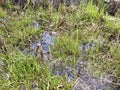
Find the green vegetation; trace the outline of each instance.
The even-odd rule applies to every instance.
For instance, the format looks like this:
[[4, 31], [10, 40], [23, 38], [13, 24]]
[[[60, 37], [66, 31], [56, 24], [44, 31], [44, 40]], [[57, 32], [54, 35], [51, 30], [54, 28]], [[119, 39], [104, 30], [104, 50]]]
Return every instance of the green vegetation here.
[[6, 15], [6, 13], [2, 10], [4, 9], [0, 8], [0, 18], [7, 16]]
[[[67, 81], [66, 83], [63, 78], [59, 76], [57, 77], [55, 77], [51, 75], [49, 70], [45, 65], [38, 61], [33, 57], [29, 56], [30, 57], [27, 57], [21, 53], [20, 52], [16, 53], [15, 52], [8, 54], [6, 59], [5, 57], [3, 60], [3, 61], [5, 64], [3, 66], [5, 71], [1, 77], [3, 78], [0, 81], [0, 83], [1, 87], [0, 87], [2, 90], [6, 89], [4, 90], [14, 89], [12, 90], [18, 89], [23, 86], [27, 89], [29, 90], [33, 87], [30, 85], [34, 84], [32, 85], [38, 85], [39, 89], [46, 90], [56, 90], [59, 86], [60, 85], [65, 85], [64, 89], [69, 89], [72, 87], [69, 85], [67, 85]], [[10, 73], [5, 73], [5, 72], [9, 72]]]
[[[74, 83], [72, 82], [67, 82], [65, 77], [57, 76], [53, 76], [47, 66], [48, 62], [45, 66], [40, 60], [37, 60], [36, 56], [33, 57], [29, 55], [24, 55], [22, 52], [26, 46], [27, 42], [31, 39], [32, 41], [36, 40], [41, 37], [41, 32], [45, 30], [49, 31], [52, 29], [58, 33], [55, 45], [52, 49], [53, 60], [58, 58], [62, 58], [61, 60], [67, 64], [70, 63], [70, 67], [75, 67], [76, 61], [80, 57], [85, 61], [91, 62], [88, 67], [92, 74], [99, 76], [102, 76], [107, 73], [111, 73], [111, 76], [120, 77], [120, 45], [119, 41], [120, 37], [120, 25], [119, 18], [114, 17], [106, 15], [104, 15], [103, 10], [99, 11], [97, 7], [91, 3], [87, 4], [82, 2], [81, 5], [77, 7], [69, 6], [71, 7], [61, 6], [57, 11], [52, 8], [44, 9], [40, 6], [38, 9], [34, 9], [29, 6], [25, 11], [14, 8], [9, 6], [9, 10], [4, 8], [4, 10], [0, 7], [0, 18], [7, 17], [7, 22], [0, 21], [0, 34], [3, 38], [6, 45], [7, 51], [4, 55], [0, 46], [0, 74], [1, 72], [0, 79], [0, 90], [16, 90], [20, 88], [25, 88], [28, 90], [32, 89], [31, 85], [33, 84], [38, 86], [39, 90], [60, 90], [59, 87], [63, 85], [62, 90], [71, 90]], [[90, 49], [86, 51], [86, 55], [83, 55], [82, 50], [78, 50], [78, 46], [85, 45], [90, 42], [91, 44], [96, 43], [96, 45]], [[39, 28], [33, 28], [33, 24], [36, 19], [39, 23]], [[0, 45], [5, 46], [0, 41]]]

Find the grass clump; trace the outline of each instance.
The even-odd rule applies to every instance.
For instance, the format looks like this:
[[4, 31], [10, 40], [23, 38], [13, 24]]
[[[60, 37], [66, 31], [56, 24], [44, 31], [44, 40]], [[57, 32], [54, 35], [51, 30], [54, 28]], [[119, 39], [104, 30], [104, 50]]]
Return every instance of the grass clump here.
[[[42, 64], [40, 60], [38, 61], [37, 62], [36, 58], [30, 56], [26, 56], [24, 55], [20, 52], [16, 52], [8, 54], [6, 58], [4, 60], [4, 70], [5, 68], [7, 72], [4, 71], [5, 75], [1, 77], [4, 77], [0, 79], [1, 83], [0, 81], [1, 87], [0, 88], [3, 89], [7, 90], [8, 89], [20, 89], [18, 88], [23, 87], [30, 90], [30, 89], [35, 88], [31, 86], [34, 85], [36, 86], [36, 88], [44, 90], [50, 89], [48, 90], [56, 90], [59, 86], [60, 85], [65, 86], [62, 88], [66, 89], [70, 89], [71, 87], [71, 85], [66, 82], [63, 78], [59, 76], [57, 77], [52, 76], [52, 75], [49, 70], [49, 69], [46, 65]], [[5, 76], [6, 74], [6, 78], [4, 78]]]
[[0, 6], [0, 18], [6, 17], [6, 13]]

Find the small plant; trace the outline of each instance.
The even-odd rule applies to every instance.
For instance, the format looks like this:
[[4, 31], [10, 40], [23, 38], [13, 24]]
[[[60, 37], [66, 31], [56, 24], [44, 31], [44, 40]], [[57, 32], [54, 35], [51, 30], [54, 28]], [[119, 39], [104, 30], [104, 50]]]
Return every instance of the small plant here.
[[94, 6], [92, 2], [90, 2], [87, 4], [86, 11], [86, 18], [91, 20], [98, 19], [102, 16], [101, 15], [99, 11], [98, 12], [99, 8], [98, 10], [95, 5]]

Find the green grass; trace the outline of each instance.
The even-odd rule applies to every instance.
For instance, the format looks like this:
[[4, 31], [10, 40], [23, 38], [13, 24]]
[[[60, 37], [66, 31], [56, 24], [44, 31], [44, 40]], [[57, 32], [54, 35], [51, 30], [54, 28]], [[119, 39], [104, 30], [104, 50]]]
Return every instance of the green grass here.
[[[50, 30], [52, 29], [58, 33], [58, 37], [57, 35], [55, 46], [52, 49], [53, 60], [60, 58], [67, 65], [74, 67], [79, 57], [82, 57], [84, 61], [86, 61], [90, 62], [88, 66], [88, 68], [91, 72], [91, 74], [99, 76], [103, 76], [105, 73], [114, 72], [116, 73], [110, 74], [119, 77], [120, 75], [119, 70], [120, 72], [120, 52], [119, 47], [120, 49], [119, 38], [120, 29], [119, 22], [119, 18], [111, 17], [107, 15], [104, 15], [103, 10], [99, 11], [97, 7], [91, 3], [91, 2], [87, 4], [83, 2], [81, 5], [75, 8], [71, 6], [72, 7], [63, 7], [61, 6], [58, 11], [58, 12], [52, 8], [50, 6], [48, 9], [44, 9], [40, 7], [36, 10], [30, 7], [26, 10], [25, 11], [19, 10], [17, 15], [16, 10], [12, 11], [14, 7], [10, 7], [9, 5], [9, 12], [6, 8], [4, 11], [1, 7], [0, 10], [0, 18], [4, 17], [8, 18], [8, 20], [5, 24], [7, 28], [5, 28], [4, 23], [0, 23], [0, 34], [4, 39], [6, 43], [7, 50], [7, 54], [5, 56], [0, 50], [0, 62], [3, 62], [3, 64], [0, 63], [0, 72], [2, 73], [0, 76], [0, 89], [3, 90], [10, 90], [10, 89], [14, 90], [18, 89], [23, 86], [28, 90], [30, 90], [31, 84], [33, 83], [37, 85], [38, 85], [39, 89], [44, 90], [57, 90], [58, 87], [62, 85], [65, 90], [71, 90], [72, 87], [74, 83], [72, 82], [68, 83], [65, 77], [58, 76], [56, 77], [52, 75], [47, 66], [47, 65], [42, 64], [42, 62], [37, 60], [36, 57], [25, 55], [20, 51], [17, 51], [16, 48], [20, 49], [18, 50], [23, 50], [25, 47], [25, 45], [30, 38], [33, 41], [41, 37], [41, 32], [45, 30], [49, 31]], [[98, 44], [89, 50], [87, 50], [85, 57], [83, 56], [82, 51], [78, 50], [78, 46], [83, 45], [89, 43], [91, 43], [94, 42]], [[36, 19], [40, 24], [39, 28], [35, 28], [34, 29], [33, 24]], [[105, 40], [104, 45], [102, 42], [103, 37]]]
[[2, 18], [6, 16], [6, 12], [4, 11], [3, 10], [0, 6], [0, 18]]
[[44, 90], [56, 90], [59, 85], [64, 85], [64, 89], [68, 89], [69, 90], [71, 87], [71, 85], [66, 82], [68, 81], [64, 81], [64, 79], [62, 77], [58, 76], [59, 77], [54, 77], [50, 72], [48, 67], [46, 65], [42, 64], [42, 62], [41, 61], [36, 59], [35, 57], [27, 56], [24, 55], [20, 52], [14, 52], [9, 54], [8, 53], [7, 58], [4, 59], [4, 67], [6, 70], [7, 71], [3, 71], [2, 74], [4, 74], [0, 80], [1, 81], [0, 83], [1, 87], [0, 88], [4, 90], [5, 88], [5, 90], [14, 89], [18, 89], [21, 85], [25, 85], [25, 88], [29, 90], [30, 90], [31, 86], [31, 84], [38, 84], [38, 88]]

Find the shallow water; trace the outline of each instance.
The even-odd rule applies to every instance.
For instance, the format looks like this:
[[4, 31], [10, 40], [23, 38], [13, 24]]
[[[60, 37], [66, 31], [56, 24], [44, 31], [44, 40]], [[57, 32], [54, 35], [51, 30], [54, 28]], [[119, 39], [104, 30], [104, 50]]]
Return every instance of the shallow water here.
[[[44, 60], [47, 65], [48, 63], [48, 66], [52, 74], [56, 76], [63, 76], [67, 78], [65, 79], [69, 82], [72, 81], [76, 81], [73, 87], [73, 90], [119, 90], [119, 89], [117, 85], [113, 85], [113, 84], [108, 81], [110, 81], [109, 76], [98, 77], [91, 75], [87, 67], [89, 63], [90, 62], [85, 62], [80, 59], [79, 58], [76, 64], [75, 68], [71, 67], [70, 67], [63, 62], [58, 59], [58, 60], [48, 60], [48, 58], [44, 58], [46, 59]], [[31, 49], [33, 49], [33, 51], [29, 51], [25, 52], [33, 55], [35, 55], [35, 50], [34, 50], [39, 42], [39, 44], [41, 44], [44, 51], [49, 52], [49, 48], [51, 44], [51, 43], [55, 43], [51, 40], [53, 39], [54, 40], [51, 35], [47, 32], [43, 32], [42, 39], [42, 41], [38, 40], [37, 40], [31, 44]], [[97, 42], [93, 42], [95, 43], [88, 43], [79, 47], [79, 49], [82, 49], [82, 51], [84, 46], [85, 50], [90, 50], [88, 49], [94, 48], [95, 45], [100, 44]], [[44, 57], [47, 57], [47, 55], [48, 54], [44, 53]], [[101, 41], [103, 43], [104, 41], [105, 40]], [[51, 58], [52, 59], [52, 55], [50, 56]]]
[[[74, 90], [119, 90], [117, 85], [114, 85], [108, 81], [111, 81], [109, 80], [109, 76], [105, 77], [106, 76], [102, 77], [99, 77], [91, 75], [87, 68], [88, 63], [86, 62], [81, 61], [79, 60], [78, 64], [77, 62], [77, 67], [76, 68], [80, 75], [80, 78], [79, 76], [78, 80], [75, 85], [73, 89]], [[80, 83], [84, 83], [84, 85], [82, 84]], [[85, 84], [86, 87], [84, 87]], [[88, 87], [87, 88], [87, 89], [84, 88]], [[81, 88], [83, 89], [80, 89]]]

